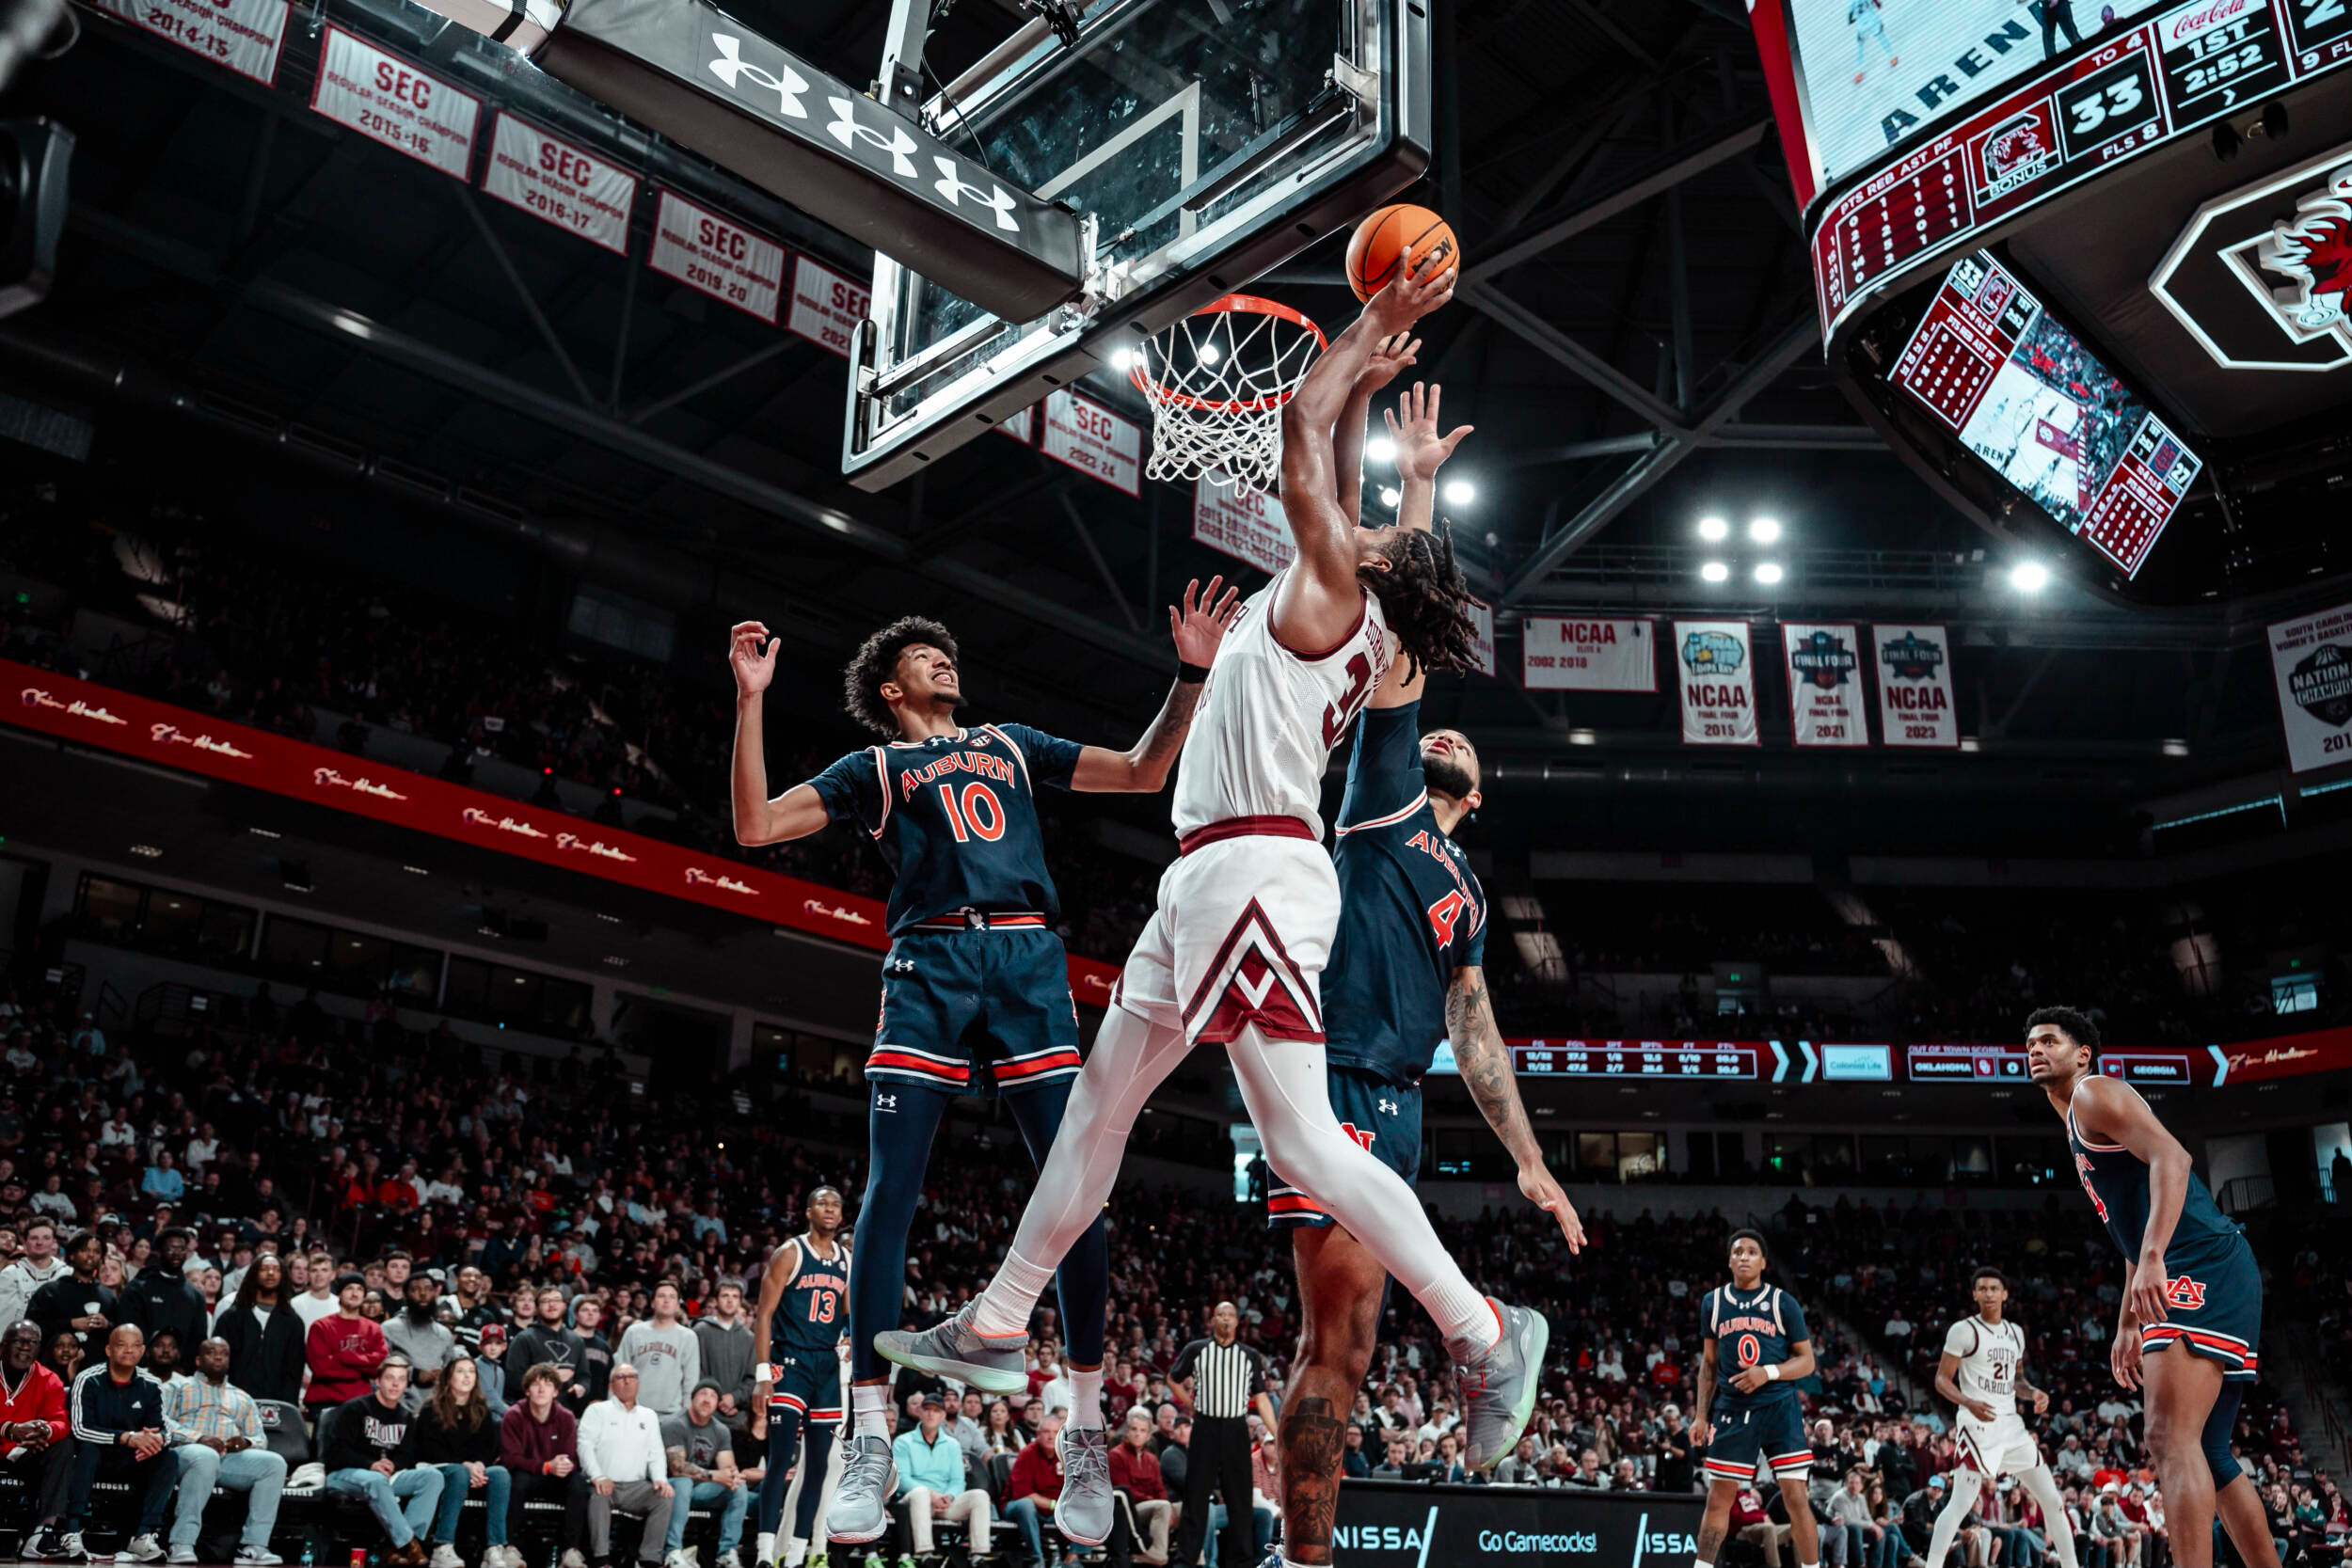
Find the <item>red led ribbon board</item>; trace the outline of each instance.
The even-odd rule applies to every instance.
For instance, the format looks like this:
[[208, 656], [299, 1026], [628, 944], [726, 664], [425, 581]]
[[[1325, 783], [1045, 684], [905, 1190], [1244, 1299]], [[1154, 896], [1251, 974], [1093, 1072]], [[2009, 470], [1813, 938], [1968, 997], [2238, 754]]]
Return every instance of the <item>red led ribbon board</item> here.
[[[889, 947], [882, 902], [687, 849], [501, 797], [7, 660], [0, 660], [0, 720], [72, 742], [311, 802], [434, 835], [876, 950]], [[1073, 996], [1096, 1006], [1106, 1005], [1117, 968], [1073, 955], [1068, 961]]]

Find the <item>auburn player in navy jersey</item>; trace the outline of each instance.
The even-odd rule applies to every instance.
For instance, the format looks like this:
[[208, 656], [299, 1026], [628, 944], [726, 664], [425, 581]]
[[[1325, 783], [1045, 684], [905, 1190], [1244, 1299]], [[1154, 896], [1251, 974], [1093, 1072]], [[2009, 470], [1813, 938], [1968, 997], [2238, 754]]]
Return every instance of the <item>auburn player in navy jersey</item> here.
[[[1572, 1252], [1584, 1242], [1577, 1212], [1548, 1169], [1517, 1089], [1510, 1054], [1496, 1027], [1482, 974], [1488, 901], [1453, 832], [1481, 803], [1479, 757], [1458, 730], [1419, 731], [1426, 667], [1397, 660], [1359, 719], [1332, 850], [1341, 894], [1340, 919], [1322, 985], [1329, 1101], [1343, 1129], [1411, 1185], [1419, 1175], [1422, 1080], [1441, 1040], [1452, 1038], [1456, 1066], [1478, 1106], [1517, 1162], [1521, 1192], [1558, 1219]], [[1281, 1180], [1279, 1168], [1269, 1190], [1268, 1226], [1291, 1230], [1302, 1307], [1301, 1346], [1280, 1422], [1283, 1537], [1278, 1561], [1319, 1568], [1329, 1563], [1347, 1412], [1369, 1370], [1386, 1296], [1387, 1275], [1377, 1258], [1306, 1193]], [[1439, 388], [1417, 385], [1399, 401], [1404, 417], [1384, 409], [1395, 450], [1402, 520], [1430, 516], [1436, 472], [1470, 429], [1438, 435]], [[1418, 345], [1391, 342], [1375, 355], [1338, 428], [1360, 433], [1364, 404]], [[1357, 471], [1356, 443], [1341, 441], [1340, 473]]]
[[2046, 1007], [2027, 1019], [2028, 1070], [2066, 1122], [2072, 1156], [2090, 1199], [2126, 1262], [2110, 1369], [2120, 1386], [2144, 1390], [2144, 1433], [2166, 1505], [2168, 1537], [2176, 1568], [2211, 1568], [2216, 1513], [2250, 1568], [2275, 1568], [2279, 1560], [2258, 1491], [2230, 1449], [2243, 1389], [2257, 1374], [2263, 1290], [2259, 1270], [2242, 1229], [2219, 1212], [2186, 1151], [2135, 1088], [2097, 1072], [2098, 1029], [2071, 1007]]
[[1814, 1350], [1803, 1308], [1782, 1290], [1762, 1282], [1768, 1259], [1764, 1237], [1752, 1228], [1732, 1231], [1729, 1247], [1730, 1283], [1709, 1291], [1701, 1302], [1702, 1352], [1691, 1438], [1707, 1449], [1704, 1466], [1709, 1488], [1695, 1556], [1698, 1568], [1711, 1568], [1727, 1534], [1729, 1512], [1737, 1492], [1752, 1481], [1760, 1459], [1769, 1462], [1787, 1509], [1792, 1544], [1801, 1568], [1820, 1568], [1819, 1540], [1806, 1489], [1812, 1457], [1795, 1382], [1815, 1372]]
[[[917, 616], [900, 619], [869, 637], [845, 670], [845, 706], [885, 740], [770, 799], [761, 714], [781, 643], [755, 621], [733, 627], [730, 659], [738, 689], [732, 801], [738, 842], [757, 846], [804, 837], [834, 822], [857, 822], [894, 869], [881, 1014], [866, 1073], [869, 1093], [869, 1171], [857, 1227], [860, 1261], [850, 1294], [853, 1422], [828, 1525], [834, 1539], [863, 1544], [884, 1533], [896, 1478], [886, 1424], [887, 1368], [872, 1348], [876, 1333], [898, 1327], [903, 1304], [906, 1242], [940, 1117], [958, 1094], [1002, 1094], [1036, 1162], [1045, 1161], [1082, 1061], [1055, 890], [1044, 858], [1035, 794], [1042, 786], [1095, 792], [1155, 792], [1166, 784], [1239, 595], [1213, 578], [1205, 594], [1194, 581], [1169, 617], [1180, 673], [1157, 718], [1128, 752], [1081, 745], [1018, 724], [964, 725], [957, 643], [944, 626]], [[1105, 1243], [1099, 1215], [1057, 1273], [1073, 1376], [1099, 1393], [1107, 1278]], [[1065, 1534], [1092, 1545], [1109, 1533], [1107, 1465], [1098, 1499], [1082, 1484], [1061, 1519]], [[1104, 1448], [1100, 1403], [1081, 1388], [1069, 1442]], [[1103, 1535], [1083, 1537], [1099, 1511]]]
[[807, 1556], [810, 1533], [824, 1486], [834, 1429], [842, 1421], [839, 1349], [848, 1323], [850, 1254], [840, 1236], [845, 1203], [838, 1189], [822, 1185], [811, 1191], [803, 1206], [808, 1229], [774, 1249], [762, 1279], [753, 1325], [755, 1378], [755, 1408], [767, 1421], [768, 1456], [759, 1499], [759, 1562], [776, 1561], [771, 1537], [782, 1534], [781, 1514], [791, 1475], [805, 1451], [809, 1459], [782, 1560], [787, 1568], [799, 1568]]

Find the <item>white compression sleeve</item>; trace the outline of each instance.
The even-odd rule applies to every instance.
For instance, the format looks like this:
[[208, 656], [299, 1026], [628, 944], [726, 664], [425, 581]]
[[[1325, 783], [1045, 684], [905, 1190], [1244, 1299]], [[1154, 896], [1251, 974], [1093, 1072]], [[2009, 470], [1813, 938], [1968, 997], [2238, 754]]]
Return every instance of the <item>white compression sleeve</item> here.
[[1982, 1478], [1974, 1468], [1963, 1465], [1947, 1473], [1951, 1483], [1951, 1497], [1934, 1522], [1927, 1560], [1931, 1564], [1943, 1562], [1981, 1489]]
[[1253, 1023], [1228, 1048], [1244, 1101], [1263, 1141], [1268, 1165], [1309, 1195], [1377, 1258], [1391, 1275], [1421, 1302], [1448, 1339], [1467, 1339], [1480, 1351], [1494, 1345], [1501, 1331], [1495, 1311], [1444, 1250], [1414, 1194], [1397, 1174], [1343, 1132], [1328, 1102], [1325, 1052], [1319, 1044], [1268, 1040]]
[[1031, 1313], [1058, 1263], [1104, 1207], [1116, 1181], [1129, 1134], [1149, 1096], [1190, 1051], [1182, 1032], [1155, 1024], [1115, 1006], [1108, 1010], [1073, 1091], [1060, 1126], [1004, 1263], [977, 1301], [973, 1326], [985, 1337], [999, 1338], [1026, 1334]]
[[2023, 1487], [2031, 1495], [2042, 1513], [2044, 1528], [2059, 1568], [2078, 1568], [2074, 1539], [2060, 1491], [2047, 1465], [2041, 1465], [2025, 1473], [2021, 1479]]

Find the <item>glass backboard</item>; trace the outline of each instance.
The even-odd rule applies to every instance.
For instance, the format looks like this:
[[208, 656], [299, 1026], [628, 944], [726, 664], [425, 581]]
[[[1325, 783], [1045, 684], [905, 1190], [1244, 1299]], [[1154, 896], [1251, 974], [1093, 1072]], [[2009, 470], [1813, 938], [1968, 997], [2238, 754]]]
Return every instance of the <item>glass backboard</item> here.
[[854, 344], [843, 468], [861, 488], [881, 489], [1111, 359], [1114, 354], [1353, 221], [1418, 177], [1429, 160], [1428, 14], [1421, 0], [1094, 0], [1073, 45], [1036, 24], [925, 104], [926, 125], [949, 145], [969, 148], [998, 180], [1070, 204], [1089, 226], [1094, 264], [1088, 299], [1029, 323], [1002, 322], [886, 257], [877, 257], [869, 321]]

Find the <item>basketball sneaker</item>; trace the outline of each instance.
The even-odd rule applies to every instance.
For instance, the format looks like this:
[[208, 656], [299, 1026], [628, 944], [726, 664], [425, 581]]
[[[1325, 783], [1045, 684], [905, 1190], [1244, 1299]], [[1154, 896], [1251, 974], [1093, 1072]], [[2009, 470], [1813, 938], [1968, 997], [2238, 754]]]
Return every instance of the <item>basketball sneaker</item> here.
[[1086, 1547], [1104, 1544], [1112, 1530], [1114, 1499], [1107, 1462], [1107, 1436], [1104, 1427], [1065, 1427], [1061, 1436], [1060, 1458], [1063, 1469], [1063, 1485], [1053, 1513], [1055, 1525], [1070, 1543]]
[[971, 1324], [977, 1299], [948, 1321], [914, 1334], [898, 1329], [876, 1334], [873, 1347], [883, 1358], [913, 1370], [953, 1379], [987, 1393], [1009, 1395], [1028, 1392], [1025, 1356], [1026, 1336], [1019, 1334], [999, 1338], [981, 1336]]
[[891, 1520], [887, 1506], [895, 1491], [896, 1472], [891, 1445], [885, 1437], [865, 1433], [844, 1442], [841, 1452], [842, 1475], [827, 1513], [828, 1536], [838, 1543], [860, 1544], [875, 1541], [887, 1532]]
[[1541, 1314], [1532, 1309], [1506, 1306], [1488, 1296], [1501, 1323], [1502, 1336], [1491, 1349], [1480, 1352], [1459, 1339], [1448, 1344], [1459, 1380], [1467, 1450], [1464, 1462], [1471, 1471], [1489, 1471], [1512, 1449], [1532, 1417], [1538, 1394], [1543, 1359], [1549, 1341], [1549, 1324]]

